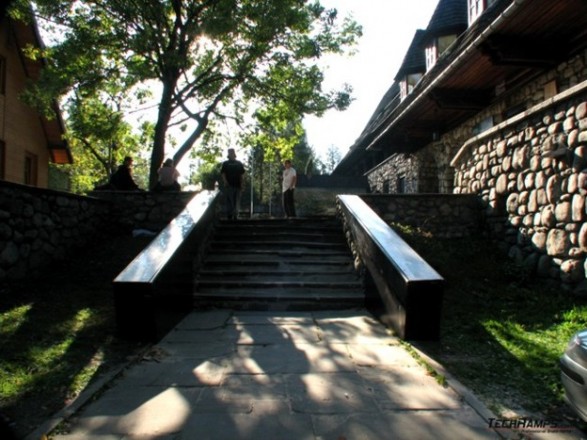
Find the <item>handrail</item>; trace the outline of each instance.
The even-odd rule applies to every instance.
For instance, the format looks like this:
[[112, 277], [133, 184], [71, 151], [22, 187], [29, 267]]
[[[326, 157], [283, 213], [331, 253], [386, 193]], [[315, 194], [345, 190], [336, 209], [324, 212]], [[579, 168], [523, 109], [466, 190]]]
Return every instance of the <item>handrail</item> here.
[[350, 230], [355, 249], [367, 270], [375, 292], [367, 292], [367, 298], [376, 299], [376, 307], [381, 320], [392, 327], [402, 339], [433, 340], [439, 338], [444, 279], [367, 205], [358, 195], [338, 195], [339, 207], [344, 218], [345, 226]]
[[114, 282], [139, 283], [146, 283], [153, 282], [185, 240], [198, 224], [219, 192], [206, 190], [196, 194], [186, 206], [153, 240], [115, 279]]
[[190, 310], [193, 299], [193, 268], [194, 262], [202, 252], [216, 216], [216, 207], [220, 192], [216, 191], [203, 191], [195, 195], [180, 214], [174, 218], [132, 262], [113, 280], [113, 286], [117, 328], [120, 336], [128, 339], [152, 341], [161, 336], [173, 325]]

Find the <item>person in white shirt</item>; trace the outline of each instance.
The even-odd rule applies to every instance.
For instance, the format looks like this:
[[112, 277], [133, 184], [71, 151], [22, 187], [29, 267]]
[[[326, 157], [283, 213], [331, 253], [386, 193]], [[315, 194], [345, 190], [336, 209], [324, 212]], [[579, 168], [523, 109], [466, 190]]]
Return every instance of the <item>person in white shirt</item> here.
[[175, 169], [174, 163], [172, 159], [167, 159], [163, 164], [158, 171], [158, 175], [159, 177], [158, 182], [154, 190], [157, 191], [180, 191], [180, 186], [177, 180], [179, 176], [179, 172]]
[[282, 177], [283, 209], [287, 218], [296, 217], [295, 207], [294, 200], [294, 192], [297, 181], [297, 175], [296, 170], [292, 167], [292, 163], [289, 159], [284, 161], [284, 169]]

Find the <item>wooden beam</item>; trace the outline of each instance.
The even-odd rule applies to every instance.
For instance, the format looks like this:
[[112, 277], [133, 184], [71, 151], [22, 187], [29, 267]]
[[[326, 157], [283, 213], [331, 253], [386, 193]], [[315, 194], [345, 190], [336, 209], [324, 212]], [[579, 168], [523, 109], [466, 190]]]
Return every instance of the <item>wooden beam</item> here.
[[492, 35], [480, 46], [480, 50], [489, 57], [494, 65], [499, 66], [538, 67], [552, 67], [558, 64], [565, 45], [558, 41], [553, 41], [550, 39], [547, 41], [541, 40], [540, 37], [533, 38], [521, 37], [513, 35]]
[[490, 92], [487, 90], [473, 90], [444, 88], [436, 88], [431, 92], [430, 96], [440, 108], [445, 109], [465, 110], [478, 111], [487, 107], [490, 103]]

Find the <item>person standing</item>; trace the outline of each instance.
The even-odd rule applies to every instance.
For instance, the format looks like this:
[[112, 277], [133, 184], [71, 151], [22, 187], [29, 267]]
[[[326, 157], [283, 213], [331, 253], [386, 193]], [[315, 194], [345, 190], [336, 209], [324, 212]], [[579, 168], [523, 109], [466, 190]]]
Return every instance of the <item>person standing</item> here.
[[236, 159], [236, 154], [234, 148], [228, 148], [227, 153], [228, 159], [222, 163], [221, 172], [224, 184], [226, 201], [226, 214], [228, 219], [237, 219], [240, 208], [240, 200], [242, 192], [245, 170], [243, 164]]
[[286, 218], [296, 217], [294, 198], [294, 192], [297, 181], [297, 175], [296, 170], [292, 167], [292, 163], [289, 159], [284, 161], [284, 168], [282, 179], [283, 207], [285, 214]]

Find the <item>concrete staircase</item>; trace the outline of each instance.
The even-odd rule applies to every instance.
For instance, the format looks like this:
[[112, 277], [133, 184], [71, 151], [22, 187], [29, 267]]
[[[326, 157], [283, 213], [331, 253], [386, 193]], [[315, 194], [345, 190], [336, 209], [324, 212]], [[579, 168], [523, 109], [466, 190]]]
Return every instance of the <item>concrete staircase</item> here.
[[345, 240], [340, 222], [333, 216], [303, 219], [282, 219], [221, 221], [215, 231], [211, 245], [195, 281], [195, 304], [196, 308], [217, 307], [247, 310], [299, 310], [340, 309], [364, 306], [364, 296], [362, 280], [353, 268], [353, 258]]

